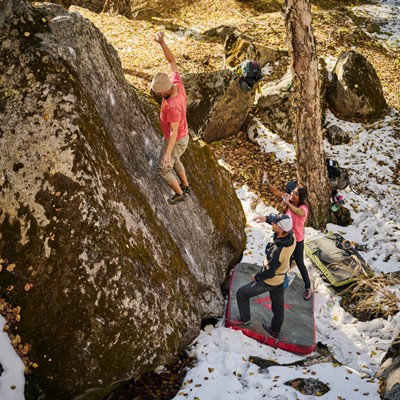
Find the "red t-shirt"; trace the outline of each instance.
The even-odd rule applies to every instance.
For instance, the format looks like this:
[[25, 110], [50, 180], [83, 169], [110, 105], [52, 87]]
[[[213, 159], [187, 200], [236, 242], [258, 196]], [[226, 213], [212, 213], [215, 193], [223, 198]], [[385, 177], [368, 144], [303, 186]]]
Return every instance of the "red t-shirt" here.
[[180, 139], [188, 134], [188, 128], [186, 116], [186, 92], [179, 72], [173, 72], [171, 75], [171, 82], [178, 87], [178, 94], [174, 97], [162, 100], [160, 115], [160, 120], [165, 139], [169, 140], [171, 129], [171, 122], [179, 122], [179, 126], [178, 130], [177, 139]]

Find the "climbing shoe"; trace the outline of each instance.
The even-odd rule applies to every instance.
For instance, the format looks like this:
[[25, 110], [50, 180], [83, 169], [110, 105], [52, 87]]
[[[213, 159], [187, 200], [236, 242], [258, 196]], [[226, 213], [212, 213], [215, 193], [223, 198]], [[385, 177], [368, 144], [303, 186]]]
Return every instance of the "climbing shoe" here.
[[312, 291], [311, 288], [309, 288], [305, 290], [304, 298], [305, 300], [309, 300], [310, 299], [312, 295]]
[[262, 324], [263, 328], [269, 333], [269, 335], [275, 338], [277, 338], [279, 336], [279, 332], [273, 330], [270, 326], [266, 324]]
[[180, 186], [181, 189], [185, 195], [188, 195], [189, 194], [191, 190], [191, 186], [190, 184], [187, 186], [186, 186], [181, 183]]
[[240, 319], [238, 320], [229, 320], [229, 322], [231, 325], [238, 326], [245, 326], [249, 324], [250, 322], [250, 320], [245, 322]]
[[168, 199], [169, 204], [174, 205], [179, 203], [185, 201], [187, 196], [183, 193], [182, 195], [174, 194], [171, 198], [170, 196], [169, 201]]

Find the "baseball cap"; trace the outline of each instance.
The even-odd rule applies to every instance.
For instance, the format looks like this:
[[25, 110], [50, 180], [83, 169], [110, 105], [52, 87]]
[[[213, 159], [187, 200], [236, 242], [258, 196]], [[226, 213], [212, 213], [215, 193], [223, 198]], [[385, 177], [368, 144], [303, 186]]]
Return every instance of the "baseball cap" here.
[[161, 93], [167, 91], [171, 89], [173, 85], [171, 80], [167, 73], [162, 73], [158, 72], [154, 77], [151, 84], [151, 89], [156, 93]]
[[267, 217], [266, 221], [270, 224], [275, 223], [273, 224], [277, 224], [280, 228], [286, 232], [288, 232], [292, 230], [293, 226], [293, 222], [292, 220], [288, 215], [284, 214], [271, 214]]
[[291, 193], [297, 186], [297, 181], [295, 180], [296, 181], [291, 181], [286, 184], [285, 191], [287, 194], [291, 194]]

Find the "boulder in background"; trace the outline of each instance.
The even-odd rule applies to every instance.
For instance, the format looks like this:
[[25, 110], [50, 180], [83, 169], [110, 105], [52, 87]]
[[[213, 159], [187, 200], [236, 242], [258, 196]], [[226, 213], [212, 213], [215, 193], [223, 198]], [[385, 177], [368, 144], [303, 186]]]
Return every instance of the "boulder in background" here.
[[234, 71], [228, 70], [222, 70], [211, 73], [186, 74], [183, 78], [187, 94], [187, 115], [189, 128], [198, 136], [208, 143], [226, 138], [230, 136], [235, 135], [239, 132], [254, 102], [255, 89], [247, 93], [239, 87], [239, 78]]
[[374, 68], [370, 62], [362, 55], [354, 51], [344, 51], [339, 57], [332, 73], [333, 78], [328, 90], [328, 101], [330, 109], [342, 118], [350, 120], [355, 119], [367, 121], [371, 119], [377, 119], [383, 115], [387, 110], [387, 106], [380, 81]]

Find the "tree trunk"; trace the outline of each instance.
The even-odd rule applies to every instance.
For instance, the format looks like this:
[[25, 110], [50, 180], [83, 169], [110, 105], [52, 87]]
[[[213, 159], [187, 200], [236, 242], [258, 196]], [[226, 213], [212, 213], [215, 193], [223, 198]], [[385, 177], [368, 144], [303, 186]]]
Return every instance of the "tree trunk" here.
[[308, 200], [310, 209], [308, 223], [315, 228], [324, 227], [332, 215], [330, 208], [331, 187], [328, 177], [325, 162], [325, 154], [323, 146], [322, 121], [320, 94], [320, 83], [315, 40], [311, 24], [311, 10], [309, 0], [285, 0], [286, 11], [286, 28], [288, 36], [289, 50], [292, 59], [293, 87], [294, 92], [292, 108], [294, 115], [294, 130], [293, 135], [295, 143], [297, 166], [297, 180], [307, 187], [309, 194]]
[[114, 14], [122, 15], [130, 19], [132, 15], [131, 11], [131, 7], [130, 0], [105, 0], [102, 12]]

